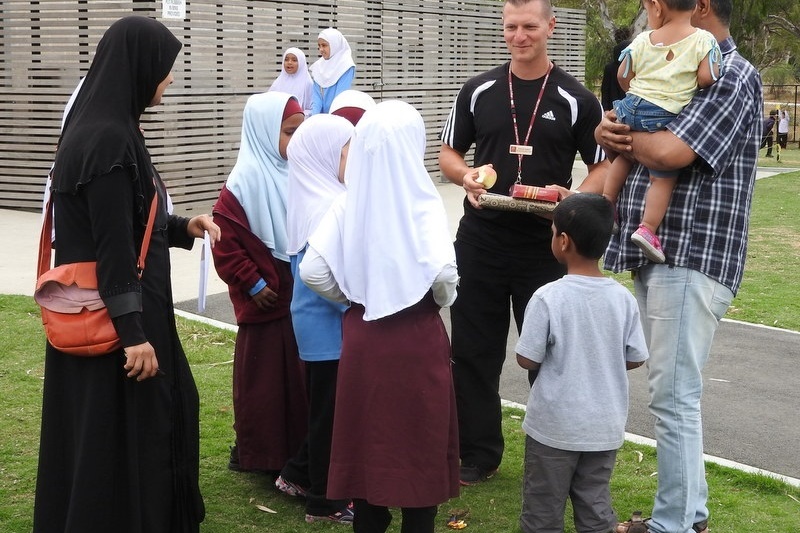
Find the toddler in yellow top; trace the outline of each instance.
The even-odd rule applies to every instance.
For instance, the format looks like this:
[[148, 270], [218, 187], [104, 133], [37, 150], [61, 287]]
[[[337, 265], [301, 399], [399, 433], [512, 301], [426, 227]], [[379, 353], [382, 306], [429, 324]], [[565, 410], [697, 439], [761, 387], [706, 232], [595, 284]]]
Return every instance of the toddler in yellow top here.
[[[721, 70], [721, 54], [715, 38], [710, 32], [693, 27], [691, 21], [697, 0], [641, 0], [648, 14], [648, 23], [652, 30], [639, 34], [621, 54], [618, 80], [627, 93], [625, 99], [614, 101], [614, 109], [618, 122], [627, 124], [635, 131], [655, 131], [663, 129], [689, 103], [698, 88], [707, 88], [717, 80]], [[645, 208], [642, 222], [631, 238], [650, 261], [663, 264], [666, 258], [656, 233], [665, 215], [679, 171], [649, 168], [650, 185], [646, 194]], [[615, 157], [602, 193], [615, 205], [633, 163], [624, 157]]]

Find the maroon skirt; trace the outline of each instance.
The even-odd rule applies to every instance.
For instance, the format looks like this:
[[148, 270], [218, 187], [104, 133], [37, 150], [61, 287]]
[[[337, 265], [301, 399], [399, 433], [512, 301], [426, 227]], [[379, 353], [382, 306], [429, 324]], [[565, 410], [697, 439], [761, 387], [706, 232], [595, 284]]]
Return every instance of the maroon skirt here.
[[240, 466], [246, 470], [259, 470], [276, 471], [281, 470], [289, 458], [294, 456], [305, 439], [307, 430], [307, 402], [304, 365], [299, 357], [290, 316], [272, 321], [255, 324], [240, 324], [237, 335], [234, 359], [233, 381], [234, 428], [236, 435]]
[[458, 437], [456, 407], [450, 364], [450, 344], [437, 306], [429, 293], [422, 301], [400, 312], [376, 321], [363, 321], [364, 307], [355, 304], [344, 314], [342, 354], [339, 369], [328, 491], [328, 497], [334, 499], [362, 498], [374, 505], [393, 507], [424, 507], [437, 505], [459, 495], [458, 466]]

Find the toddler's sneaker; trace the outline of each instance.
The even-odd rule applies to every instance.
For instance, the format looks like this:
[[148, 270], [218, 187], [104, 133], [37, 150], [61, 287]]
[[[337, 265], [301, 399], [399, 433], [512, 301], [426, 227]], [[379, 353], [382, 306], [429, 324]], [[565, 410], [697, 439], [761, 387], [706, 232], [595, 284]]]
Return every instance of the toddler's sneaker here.
[[275, 487], [286, 495], [294, 497], [306, 497], [308, 490], [292, 482], [285, 479], [279, 475], [275, 482]]
[[660, 241], [656, 235], [643, 225], [639, 225], [638, 229], [631, 235], [631, 241], [639, 247], [644, 253], [647, 258], [652, 261], [660, 264], [665, 262], [665, 258]]

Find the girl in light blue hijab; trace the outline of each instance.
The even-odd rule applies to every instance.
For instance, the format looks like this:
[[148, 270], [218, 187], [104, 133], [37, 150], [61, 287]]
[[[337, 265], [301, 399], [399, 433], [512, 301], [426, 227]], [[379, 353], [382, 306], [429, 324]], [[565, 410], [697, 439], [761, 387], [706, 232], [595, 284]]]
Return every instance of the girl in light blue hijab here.
[[286, 93], [274, 91], [250, 96], [244, 109], [241, 141], [237, 161], [213, 209], [214, 219], [227, 232], [225, 242], [212, 250], [216, 271], [228, 287], [238, 326], [233, 366], [233, 401], [236, 442], [231, 451], [229, 468], [236, 470], [278, 472], [299, 448], [305, 438], [307, 426], [307, 404], [305, 390], [305, 371], [299, 358], [290, 315], [293, 282], [287, 249], [287, 210], [288, 164], [285, 152], [290, 138], [305, 117], [297, 99]]
[[[247, 215], [251, 231], [261, 239], [277, 259], [288, 262], [287, 247], [286, 211], [288, 180], [288, 162], [286, 158], [286, 144], [281, 148], [283, 116], [292, 95], [280, 92], [268, 92], [251, 96], [245, 105], [240, 148], [237, 161], [227, 180], [226, 187], [232, 192]], [[297, 128], [297, 123], [289, 135]]]

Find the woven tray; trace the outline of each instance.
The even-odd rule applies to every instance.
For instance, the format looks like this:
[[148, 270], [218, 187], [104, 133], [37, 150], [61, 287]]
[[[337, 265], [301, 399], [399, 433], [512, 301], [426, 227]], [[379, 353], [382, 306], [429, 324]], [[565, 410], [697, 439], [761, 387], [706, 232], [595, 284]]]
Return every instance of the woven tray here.
[[544, 201], [523, 199], [518, 199], [503, 195], [491, 193], [483, 193], [478, 198], [478, 202], [480, 207], [497, 210], [523, 212], [535, 214], [545, 214], [552, 213], [558, 203]]

